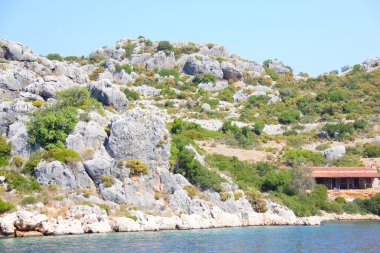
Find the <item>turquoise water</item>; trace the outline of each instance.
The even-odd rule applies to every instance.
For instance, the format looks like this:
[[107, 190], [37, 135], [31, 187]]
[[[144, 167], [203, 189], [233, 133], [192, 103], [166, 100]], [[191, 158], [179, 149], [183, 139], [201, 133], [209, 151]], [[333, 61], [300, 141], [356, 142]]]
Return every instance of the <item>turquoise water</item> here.
[[294, 226], [251, 227], [184, 231], [172, 231], [125, 233], [95, 234], [75, 236], [40, 237], [36, 238], [16, 238], [0, 240], [0, 252], [103, 252], [232, 252], [324, 252], [365, 252], [380, 253], [380, 222], [333, 222], [314, 227]]

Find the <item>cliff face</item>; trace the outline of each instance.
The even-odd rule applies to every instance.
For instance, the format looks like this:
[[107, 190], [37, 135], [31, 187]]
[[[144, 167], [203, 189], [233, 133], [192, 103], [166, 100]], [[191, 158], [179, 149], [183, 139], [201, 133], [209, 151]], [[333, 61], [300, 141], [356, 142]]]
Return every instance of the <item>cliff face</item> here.
[[[61, 105], [57, 93], [75, 87], [85, 88], [93, 99], [101, 103], [102, 110], [94, 108], [76, 108], [77, 120], [73, 129], [65, 132], [63, 147], [75, 151], [80, 157], [74, 160], [57, 159], [43, 155], [31, 168], [34, 179], [41, 187], [38, 194], [44, 191], [49, 198], [41, 202], [17, 205], [18, 211], [0, 218], [1, 235], [12, 235], [17, 231], [38, 231], [44, 235], [96, 232], [202, 228], [251, 225], [294, 224], [301, 225], [319, 223], [311, 219], [299, 218], [287, 208], [263, 199], [266, 207], [262, 214], [255, 211], [242, 190], [229, 178], [221, 183], [223, 195], [211, 189], [199, 191], [182, 174], [174, 174], [169, 162], [171, 151], [171, 136], [164, 122], [171, 122], [174, 117], [158, 106], [152, 104], [151, 97], [168, 91], [164, 85], [176, 82], [177, 87], [168, 90], [178, 95], [188, 80], [211, 74], [215, 80], [201, 80], [197, 87], [207, 91], [220, 91], [234, 82], [241, 86], [227, 105], [247, 100], [250, 95], [268, 95], [268, 103], [273, 104], [282, 100], [279, 92], [272, 87], [245, 84], [248, 79], [257, 77], [271, 79], [265, 73], [264, 66], [280, 74], [290, 73], [292, 69], [275, 60], [268, 62], [266, 66], [229, 54], [224, 47], [217, 45], [173, 44], [180, 53], [167, 49], [162, 43], [139, 40], [121, 40], [113, 47], [99, 48], [86, 59], [73, 58], [62, 61], [36, 55], [28, 48], [18, 43], [0, 40], [0, 132], [11, 146], [11, 154], [3, 167], [2, 188], [9, 191], [2, 191], [2, 198], [10, 201], [21, 196], [35, 196], [33, 192], [20, 192], [12, 186], [8, 170], [25, 175], [22, 164], [35, 154], [45, 149], [42, 144], [30, 140], [28, 124], [36, 112], [55, 105]], [[144, 98], [132, 106], [124, 91], [127, 86]], [[380, 67], [377, 59], [364, 63], [363, 68], [370, 69]], [[21, 209], [31, 209], [48, 215], [34, 215]], [[204, 157], [190, 146], [200, 162]], [[211, 106], [207, 103], [201, 106], [204, 111], [210, 110]], [[276, 129], [267, 126], [267, 133], [276, 133]], [[53, 128], [61, 127], [59, 122]]]

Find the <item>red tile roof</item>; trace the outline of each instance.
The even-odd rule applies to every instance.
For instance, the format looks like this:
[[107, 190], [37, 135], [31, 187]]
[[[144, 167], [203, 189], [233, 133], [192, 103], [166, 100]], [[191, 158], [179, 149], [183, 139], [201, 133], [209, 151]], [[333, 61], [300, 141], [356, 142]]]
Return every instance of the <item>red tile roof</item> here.
[[311, 176], [314, 178], [350, 178], [354, 177], [365, 178], [375, 178], [379, 177], [380, 179], [380, 175], [375, 168], [365, 167], [312, 167], [314, 168], [310, 168], [312, 173]]

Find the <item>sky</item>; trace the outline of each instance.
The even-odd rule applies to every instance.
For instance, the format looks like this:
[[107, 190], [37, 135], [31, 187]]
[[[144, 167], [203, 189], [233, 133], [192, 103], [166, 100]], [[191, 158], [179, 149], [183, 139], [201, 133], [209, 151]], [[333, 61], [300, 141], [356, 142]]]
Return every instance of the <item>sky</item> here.
[[182, 0], [153, 0], [149, 1], [137, 0], [130, 1], [102, 0], [64, 0], [59, 1], [43, 0], [0, 0], [0, 38], [17, 41], [29, 46], [33, 51], [39, 54], [58, 53], [64, 56], [73, 55], [86, 55], [104, 45], [112, 46], [117, 41], [124, 38], [136, 38], [141, 35], [152, 40], [187, 41], [199, 43], [213, 43], [225, 45], [229, 52], [251, 60], [262, 62], [267, 59], [277, 58], [293, 68], [297, 72], [306, 72], [314, 76], [328, 71], [340, 69], [344, 65], [354, 65], [374, 56], [380, 56], [380, 1], [374, 0], [308, 0], [287, 0], [247, 1], [239, 0], [228, 1], [222, 0]]

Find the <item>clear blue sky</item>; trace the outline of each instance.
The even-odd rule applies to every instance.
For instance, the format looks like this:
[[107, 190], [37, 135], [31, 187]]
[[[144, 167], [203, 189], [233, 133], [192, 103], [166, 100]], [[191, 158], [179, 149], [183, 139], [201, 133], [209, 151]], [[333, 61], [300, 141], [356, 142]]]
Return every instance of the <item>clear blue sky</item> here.
[[62, 1], [42, 0], [0, 0], [0, 38], [19, 41], [27, 45], [39, 54], [56, 53], [63, 55], [86, 55], [95, 49], [104, 45], [112, 45], [118, 40], [124, 38], [136, 38], [140, 35], [155, 40], [210, 42], [226, 45], [229, 51], [260, 62], [269, 58], [278, 58], [298, 71], [304, 71], [315, 75], [349, 65], [360, 63], [367, 58], [380, 55], [380, 1], [371, 0], [332, 0], [310, 1], [305, 0], [293, 1], [246, 1], [200, 0], [184, 1], [174, 0], [148, 1], [138, 0], [128, 1], [66, 0]]

